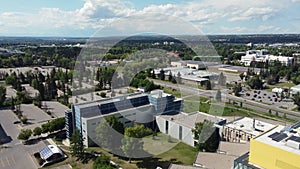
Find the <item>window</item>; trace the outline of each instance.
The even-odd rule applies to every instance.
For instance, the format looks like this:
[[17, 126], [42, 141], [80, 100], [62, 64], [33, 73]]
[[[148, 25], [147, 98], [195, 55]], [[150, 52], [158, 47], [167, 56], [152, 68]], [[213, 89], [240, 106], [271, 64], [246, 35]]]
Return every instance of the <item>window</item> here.
[[179, 126], [179, 140], [182, 140], [182, 126]]

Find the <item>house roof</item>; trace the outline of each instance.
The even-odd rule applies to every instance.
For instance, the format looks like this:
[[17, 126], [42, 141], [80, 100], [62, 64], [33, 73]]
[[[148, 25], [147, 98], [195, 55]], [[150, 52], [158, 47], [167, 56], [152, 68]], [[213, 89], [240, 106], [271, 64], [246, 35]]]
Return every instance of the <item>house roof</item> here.
[[58, 154], [64, 155], [64, 153], [55, 145], [48, 145], [40, 151], [40, 155], [42, 159], [46, 160], [54, 154], [60, 153]]

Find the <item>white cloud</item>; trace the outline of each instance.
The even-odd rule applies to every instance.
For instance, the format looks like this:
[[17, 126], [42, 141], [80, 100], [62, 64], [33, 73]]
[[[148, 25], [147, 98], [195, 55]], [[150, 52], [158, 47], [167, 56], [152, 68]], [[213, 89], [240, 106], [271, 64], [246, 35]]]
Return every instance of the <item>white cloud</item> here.
[[[63, 28], [73, 30], [97, 29], [102, 28], [114, 22], [120, 18], [137, 15], [139, 16], [148, 14], [149, 13], [158, 13], [170, 15], [192, 23], [201, 28], [210, 25], [214, 25], [219, 26], [214, 30], [222, 32], [234, 31], [239, 32], [254, 31], [256, 30], [250, 30], [243, 25], [228, 27], [218, 25], [220, 21], [226, 21], [238, 23], [241, 21], [248, 21], [256, 23], [266, 21], [268, 20], [282, 10], [288, 5], [281, 0], [271, 0], [249, 1], [245, 2], [244, 0], [214, 0], [192, 1], [179, 4], [151, 5], [140, 10], [134, 9], [132, 3], [126, 1], [116, 0], [85, 0], [84, 5], [79, 9], [71, 11], [65, 11], [58, 8], [42, 8], [36, 13], [22, 13], [10, 12], [0, 13], [0, 18], [2, 25], [0, 28], [0, 32], [4, 33], [9, 32], [12, 30], [23, 29], [24, 33], [28, 31], [36, 30], [45, 31], [58, 30]], [[154, 24], [160, 22], [152, 20], [136, 28], [136, 29], [145, 30], [160, 25]], [[262, 29], [267, 30], [267, 27], [261, 27], [259, 30], [258, 27], [256, 33]], [[290, 2], [300, 2], [300, 0], [290, 0]]]
[[237, 15], [229, 19], [229, 21], [238, 21], [247, 20], [260, 19], [264, 21], [268, 20], [271, 16], [273, 16], [276, 11], [270, 7], [263, 7], [261, 8], [250, 8], [244, 11], [239, 11], [234, 15]]

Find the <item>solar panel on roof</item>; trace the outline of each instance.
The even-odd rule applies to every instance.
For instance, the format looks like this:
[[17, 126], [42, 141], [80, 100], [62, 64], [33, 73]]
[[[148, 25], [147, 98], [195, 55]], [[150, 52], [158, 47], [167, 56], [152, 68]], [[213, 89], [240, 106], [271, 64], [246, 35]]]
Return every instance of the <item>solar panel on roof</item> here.
[[40, 151], [40, 155], [45, 159], [49, 158], [52, 154], [53, 156], [53, 153], [49, 147], [47, 145], [45, 148]]
[[300, 143], [300, 137], [295, 136], [292, 136], [286, 140], [292, 140], [296, 142]]
[[281, 141], [286, 138], [288, 137], [288, 135], [284, 133], [279, 133], [278, 135], [272, 138], [272, 140], [276, 141], [277, 142]]
[[276, 132], [272, 134], [267, 137], [273, 138], [272, 139], [280, 134], [279, 132]]

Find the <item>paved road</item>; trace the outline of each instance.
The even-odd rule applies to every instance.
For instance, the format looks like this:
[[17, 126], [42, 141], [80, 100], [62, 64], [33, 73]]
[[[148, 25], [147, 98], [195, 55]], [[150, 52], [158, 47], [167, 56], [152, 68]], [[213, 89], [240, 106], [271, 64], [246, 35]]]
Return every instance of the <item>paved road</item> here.
[[45, 143], [41, 142], [36, 143], [32, 145], [23, 145], [17, 138], [18, 135], [20, 130], [19, 129], [17, 124], [13, 124], [13, 122], [18, 120], [16, 116], [9, 110], [0, 110], [0, 121], [1, 125], [7, 136], [11, 137], [11, 141], [2, 145], [4, 147], [8, 147], [6, 148], [1, 148], [0, 151], [0, 168], [3, 169], [33, 169], [37, 168], [30, 155], [38, 151], [43, 147], [45, 146]]
[[[225, 89], [221, 91], [222, 93], [223, 98], [230, 99], [230, 100], [243, 103], [243, 106], [260, 111], [267, 112], [270, 110], [274, 112], [278, 112], [280, 116], [284, 114], [282, 113], [286, 113], [286, 116], [291, 118], [294, 119], [300, 119], [300, 113], [298, 112], [293, 111], [279, 108], [274, 106], [268, 105], [243, 98], [234, 96], [229, 94], [227, 94], [226, 89]], [[170, 84], [154, 81], [154, 83], [162, 86], [180, 90], [181, 91], [193, 94], [197, 94], [194, 92], [196, 92], [201, 96], [210, 97], [214, 97], [216, 93], [216, 91], [212, 91], [212, 90], [209, 91], [195, 88], [186, 86], [187, 85]]]

